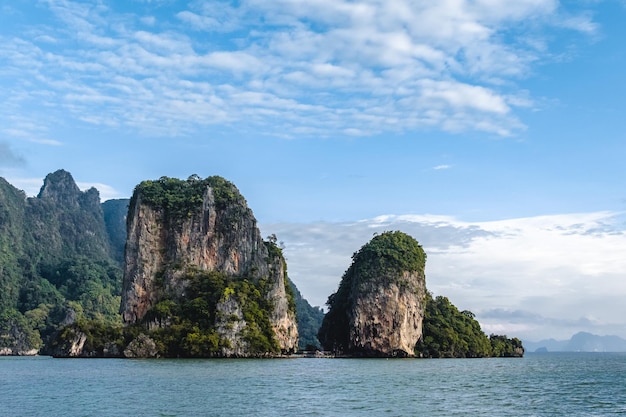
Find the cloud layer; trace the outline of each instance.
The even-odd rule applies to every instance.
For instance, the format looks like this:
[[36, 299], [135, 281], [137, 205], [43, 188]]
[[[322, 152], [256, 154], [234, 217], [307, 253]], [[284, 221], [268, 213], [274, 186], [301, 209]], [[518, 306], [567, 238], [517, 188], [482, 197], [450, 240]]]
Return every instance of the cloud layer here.
[[4, 12], [18, 21], [29, 12], [48, 17], [37, 26], [15, 26], [12, 34], [0, 32], [0, 81], [4, 86], [1, 119], [12, 135], [46, 143], [48, 130], [62, 122], [58, 115], [71, 114], [76, 122], [108, 128], [126, 128], [152, 136], [185, 135], [207, 126], [236, 127], [238, 131], [290, 137], [299, 136], [373, 135], [382, 132], [433, 129], [455, 132], [476, 130], [505, 136], [524, 128], [515, 110], [533, 105], [527, 93], [515, 84], [533, 71], [533, 66], [551, 56], [545, 32], [564, 29], [571, 33], [593, 33], [595, 25], [585, 14], [567, 15], [556, 0], [521, 0], [514, 3], [502, 0], [388, 1], [296, 0], [225, 2], [148, 2], [140, 5], [138, 15], [122, 11], [112, 2], [89, 3], [60, 0], [46, 0], [38, 11], [5, 6]]
[[441, 216], [385, 216], [353, 223], [283, 224], [264, 225], [262, 230], [276, 234], [285, 244], [289, 273], [305, 296], [314, 304], [323, 305], [328, 295], [336, 290], [341, 277], [351, 262], [351, 255], [376, 234], [386, 230], [401, 230], [415, 237], [423, 246], [428, 256], [426, 270], [428, 289], [436, 295], [446, 295], [458, 308], [474, 311], [486, 332], [503, 333], [534, 340], [552, 337], [567, 338], [577, 331], [584, 330], [602, 334], [616, 334], [626, 337], [625, 329], [626, 305], [622, 302], [626, 296], [626, 260], [622, 254], [626, 243], [626, 229], [623, 216], [617, 213], [599, 212], [526, 218], [478, 223], [468, 223]]

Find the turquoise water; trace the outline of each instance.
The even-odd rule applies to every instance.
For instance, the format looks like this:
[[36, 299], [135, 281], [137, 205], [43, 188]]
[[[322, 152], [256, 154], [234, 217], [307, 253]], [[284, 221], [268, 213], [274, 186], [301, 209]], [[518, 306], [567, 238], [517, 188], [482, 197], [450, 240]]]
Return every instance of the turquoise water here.
[[0, 416], [357, 416], [593, 416], [626, 415], [626, 354], [593, 353], [551, 354], [528, 354], [522, 359], [443, 359], [436, 360], [330, 359], [219, 360], [155, 360], [69, 359], [0, 357]]

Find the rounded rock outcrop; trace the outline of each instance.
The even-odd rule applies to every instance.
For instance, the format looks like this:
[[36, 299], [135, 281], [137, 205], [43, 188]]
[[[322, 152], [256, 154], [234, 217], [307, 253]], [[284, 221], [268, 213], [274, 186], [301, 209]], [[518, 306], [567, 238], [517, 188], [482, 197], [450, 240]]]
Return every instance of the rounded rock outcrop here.
[[376, 236], [353, 255], [353, 263], [345, 273], [340, 283], [338, 291], [329, 297], [328, 302], [329, 309], [318, 335], [320, 341], [326, 350], [330, 350], [340, 355], [367, 357], [413, 357], [415, 346], [422, 335], [422, 324], [424, 313], [426, 291], [424, 271], [426, 256], [422, 248], [416, 240], [407, 234], [397, 231], [384, 233]]

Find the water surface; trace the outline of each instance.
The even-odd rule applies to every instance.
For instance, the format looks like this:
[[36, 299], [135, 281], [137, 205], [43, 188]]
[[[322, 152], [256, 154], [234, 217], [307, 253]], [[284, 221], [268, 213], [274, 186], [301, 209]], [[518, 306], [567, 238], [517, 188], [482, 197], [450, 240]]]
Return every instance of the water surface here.
[[592, 353], [527, 354], [524, 358], [456, 359], [352, 359], [184, 360], [60, 359], [45, 357], [0, 357], [0, 416], [243, 416], [593, 416], [626, 415], [626, 354]]

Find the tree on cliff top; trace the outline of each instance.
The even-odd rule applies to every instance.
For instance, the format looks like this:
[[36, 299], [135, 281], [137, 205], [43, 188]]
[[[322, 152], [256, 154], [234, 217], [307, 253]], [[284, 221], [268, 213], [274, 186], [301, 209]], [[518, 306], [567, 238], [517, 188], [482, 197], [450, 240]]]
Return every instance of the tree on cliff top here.
[[365, 284], [369, 281], [376, 280], [382, 277], [389, 279], [396, 278], [405, 272], [418, 272], [423, 276], [425, 267], [426, 255], [422, 247], [414, 238], [400, 231], [392, 231], [377, 235], [352, 256], [353, 262], [351, 267], [354, 275], [360, 278], [361, 283]]
[[141, 195], [142, 202], [156, 208], [163, 209], [170, 220], [184, 219], [189, 216], [197, 209], [201, 207], [207, 187], [211, 188], [215, 199], [215, 203], [218, 208], [223, 208], [232, 203], [247, 208], [247, 203], [234, 184], [219, 176], [211, 176], [203, 179], [194, 174], [186, 180], [177, 179], [164, 176], [156, 180], [146, 180], [136, 186], [130, 204], [131, 213], [136, 202], [137, 196]]

